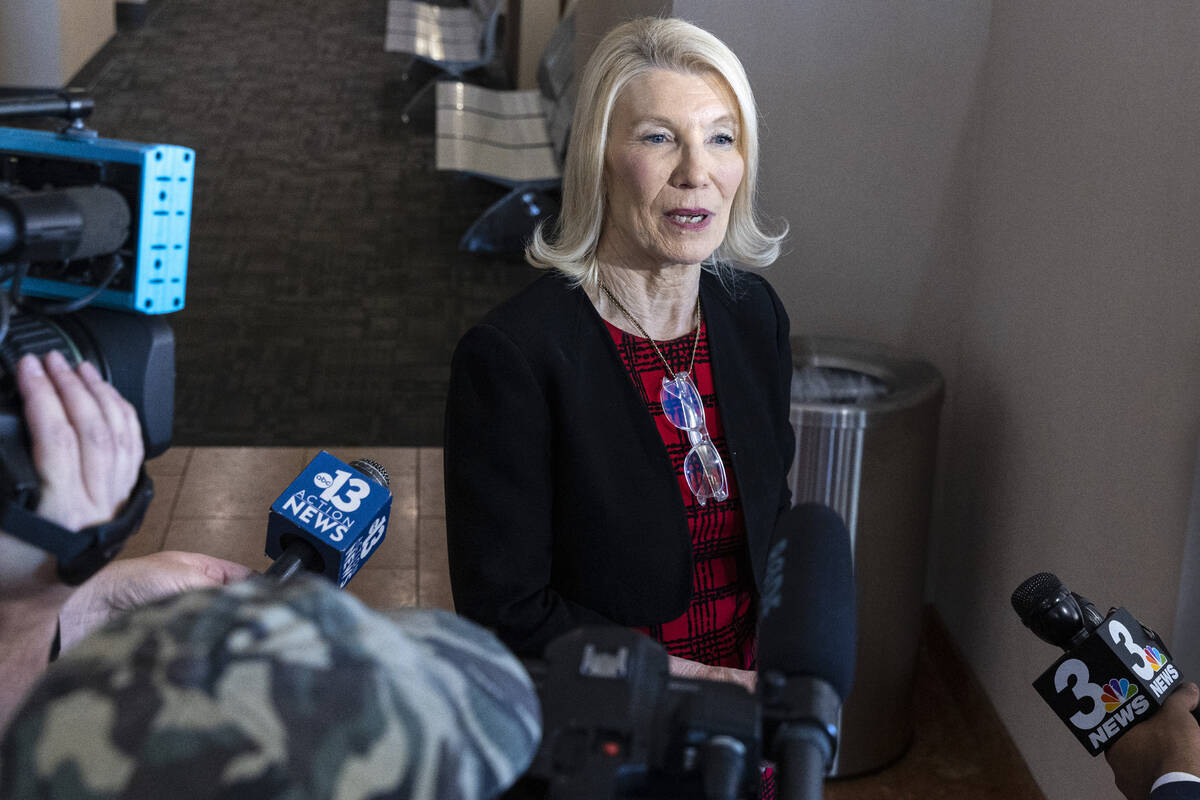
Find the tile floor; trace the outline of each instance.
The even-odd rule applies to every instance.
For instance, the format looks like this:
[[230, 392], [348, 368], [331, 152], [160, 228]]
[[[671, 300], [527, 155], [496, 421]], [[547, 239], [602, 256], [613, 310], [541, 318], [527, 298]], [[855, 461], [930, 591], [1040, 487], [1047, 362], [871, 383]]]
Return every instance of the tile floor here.
[[148, 463], [148, 470], [155, 483], [156, 495], [140, 532], [129, 541], [121, 557], [134, 557], [162, 550], [186, 550], [224, 558], [262, 571], [271, 563], [264, 553], [268, 508], [321, 448], [346, 461], [367, 456], [387, 467], [394, 499], [385, 541], [346, 588], [373, 608], [417, 605], [452, 609], [446, 558], [441, 448], [344, 448], [176, 447]]
[[[875, 774], [827, 782], [826, 797], [839, 800], [1044, 800], [997, 715], [933, 612], [928, 611], [918, 663], [913, 744], [900, 760]], [[140, 532], [128, 542], [122, 557], [133, 557], [161, 550], [187, 550], [225, 558], [261, 571], [271, 563], [264, 552], [268, 508], [322, 447], [177, 447], [147, 464], [158, 492]], [[367, 456], [386, 466], [391, 476], [393, 508], [385, 541], [347, 588], [372, 608], [419, 605], [452, 609], [447, 565], [441, 448], [358, 448], [324, 447], [344, 462]]]

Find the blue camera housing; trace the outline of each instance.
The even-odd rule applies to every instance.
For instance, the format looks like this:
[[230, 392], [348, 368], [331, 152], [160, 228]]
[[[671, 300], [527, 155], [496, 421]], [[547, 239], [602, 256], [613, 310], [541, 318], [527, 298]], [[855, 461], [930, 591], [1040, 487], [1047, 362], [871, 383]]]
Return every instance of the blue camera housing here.
[[[73, 132], [63, 133], [0, 127], [0, 158], [121, 165], [123, 173], [134, 175], [130, 183], [122, 188], [132, 214], [130, 247], [135, 255], [132, 278], [127, 288], [103, 290], [92, 305], [147, 314], [165, 314], [184, 308], [195, 156], [193, 149], [175, 145], [139, 143], [82, 136]], [[31, 276], [22, 280], [22, 293], [46, 298], [72, 300], [94, 291], [94, 286]]]

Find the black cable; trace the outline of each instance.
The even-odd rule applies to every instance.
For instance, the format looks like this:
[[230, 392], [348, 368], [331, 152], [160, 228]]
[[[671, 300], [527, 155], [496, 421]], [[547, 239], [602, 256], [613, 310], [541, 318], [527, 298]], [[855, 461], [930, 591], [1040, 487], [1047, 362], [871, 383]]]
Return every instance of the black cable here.
[[[12, 304], [8, 295], [4, 293], [0, 293], [0, 346], [2, 346], [10, 330], [12, 314]], [[0, 349], [0, 356], [4, 352]], [[7, 368], [9, 364], [3, 365]]]
[[124, 260], [117, 252], [110, 256], [110, 267], [102, 281], [89, 293], [70, 301], [55, 303], [32, 302], [30, 298], [23, 295], [21, 285], [27, 273], [28, 265], [23, 269], [18, 267], [10, 291], [14, 301], [18, 306], [29, 308], [48, 315], [62, 315], [76, 312], [92, 303], [112, 282], [124, 267]]
[[20, 262], [14, 265], [14, 272], [8, 292], [8, 296], [15, 306], [21, 307], [22, 303], [21, 284], [31, 265], [27, 262]]

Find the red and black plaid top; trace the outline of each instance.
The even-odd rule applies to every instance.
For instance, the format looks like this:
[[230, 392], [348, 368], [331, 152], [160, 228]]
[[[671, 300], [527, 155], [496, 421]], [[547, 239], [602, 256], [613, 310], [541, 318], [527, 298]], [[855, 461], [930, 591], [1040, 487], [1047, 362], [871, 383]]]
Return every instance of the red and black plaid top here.
[[[692, 377], [704, 403], [707, 429], [724, 462], [728, 479], [728, 498], [720, 503], [711, 499], [701, 507], [683, 477], [682, 464], [691, 447], [687, 433], [674, 427], [662, 412], [659, 396], [666, 369], [650, 341], [623, 331], [605, 321], [626, 369], [657, 424], [677, 477], [692, 538], [693, 590], [689, 609], [679, 618], [641, 630], [663, 645], [669, 654], [713, 666], [754, 669], [756, 636], [754, 583], [748, 562], [745, 527], [742, 508], [717, 405], [706, 333], [702, 323]], [[658, 345], [674, 370], [686, 369], [691, 357], [695, 333]]]
[[[680, 487], [692, 540], [693, 590], [689, 609], [677, 619], [639, 630], [661, 643], [669, 654], [709, 665], [745, 669], [756, 669], [756, 602], [753, 579], [748, 561], [744, 517], [717, 404], [705, 325], [701, 324], [692, 377], [704, 403], [706, 427], [725, 465], [728, 483], [728, 498], [720, 503], [711, 499], [702, 507], [695, 498], [683, 475], [683, 462], [691, 447], [687, 433], [676, 428], [663, 414], [659, 396], [666, 369], [650, 341], [621, 330], [605, 321], [628, 374], [652, 415], [665, 445]], [[674, 369], [686, 369], [691, 358], [695, 333], [657, 344]], [[773, 770], [764, 764], [760, 800], [774, 800]]]

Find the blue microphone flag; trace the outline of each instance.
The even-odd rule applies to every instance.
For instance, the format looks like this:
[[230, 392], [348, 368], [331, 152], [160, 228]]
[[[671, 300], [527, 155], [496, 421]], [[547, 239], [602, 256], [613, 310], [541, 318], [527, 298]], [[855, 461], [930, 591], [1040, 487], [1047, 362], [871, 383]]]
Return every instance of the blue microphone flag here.
[[299, 538], [314, 546], [323, 561], [322, 573], [340, 587], [344, 587], [384, 539], [392, 498], [390, 490], [322, 449], [271, 506], [268, 523], [266, 555], [277, 559], [292, 538]]

